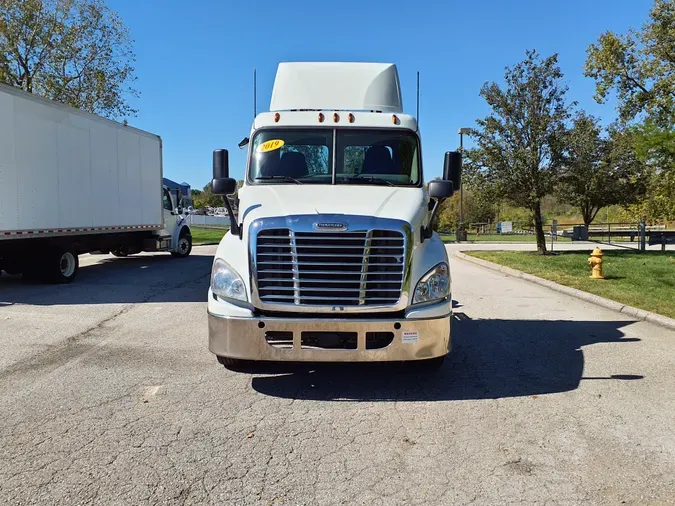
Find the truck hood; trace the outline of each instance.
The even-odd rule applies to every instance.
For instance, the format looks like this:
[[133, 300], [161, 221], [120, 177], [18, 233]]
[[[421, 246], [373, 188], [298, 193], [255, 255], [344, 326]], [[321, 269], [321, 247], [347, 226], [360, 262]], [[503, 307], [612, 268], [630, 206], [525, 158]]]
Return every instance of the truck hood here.
[[244, 186], [239, 191], [239, 222], [244, 224], [245, 230], [254, 219], [274, 216], [336, 214], [370, 216], [404, 220], [416, 228], [426, 215], [428, 199], [423, 188], [408, 188], [367, 185], [360, 186], [346, 185], [282, 185], [270, 184]]

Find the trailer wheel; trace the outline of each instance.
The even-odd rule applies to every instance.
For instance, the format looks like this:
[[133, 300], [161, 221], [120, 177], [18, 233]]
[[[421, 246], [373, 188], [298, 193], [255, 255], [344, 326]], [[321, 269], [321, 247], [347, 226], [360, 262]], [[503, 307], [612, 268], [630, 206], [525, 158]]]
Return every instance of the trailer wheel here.
[[175, 257], [182, 258], [189, 256], [192, 248], [192, 236], [188, 233], [182, 233], [178, 240], [176, 251], [172, 251], [171, 255]]
[[71, 250], [67, 249], [57, 249], [48, 253], [44, 267], [44, 274], [47, 281], [55, 283], [69, 283], [73, 281], [79, 269], [79, 258], [77, 254]]
[[114, 250], [109, 251], [111, 254], [116, 257], [127, 257], [129, 254], [129, 249], [127, 246], [123, 246], [119, 248]]

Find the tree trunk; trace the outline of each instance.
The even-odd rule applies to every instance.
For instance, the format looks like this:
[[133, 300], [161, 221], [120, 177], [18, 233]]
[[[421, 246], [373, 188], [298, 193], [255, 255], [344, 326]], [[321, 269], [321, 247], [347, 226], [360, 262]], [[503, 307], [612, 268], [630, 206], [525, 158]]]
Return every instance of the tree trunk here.
[[546, 239], [544, 234], [543, 225], [543, 220], [541, 214], [540, 202], [537, 202], [532, 211], [534, 216], [535, 229], [537, 244], [537, 252], [542, 255], [544, 255], [547, 253], [546, 244]]
[[587, 230], [592, 221], [591, 212], [591, 207], [587, 205], [585, 205], [581, 207], [582, 217], [586, 228]]
[[588, 233], [590, 224], [592, 221], [592, 219], [590, 215], [590, 209], [588, 206], [584, 206], [583, 208], [582, 206], [582, 217], [584, 222], [585, 234], [585, 238], [588, 239]]

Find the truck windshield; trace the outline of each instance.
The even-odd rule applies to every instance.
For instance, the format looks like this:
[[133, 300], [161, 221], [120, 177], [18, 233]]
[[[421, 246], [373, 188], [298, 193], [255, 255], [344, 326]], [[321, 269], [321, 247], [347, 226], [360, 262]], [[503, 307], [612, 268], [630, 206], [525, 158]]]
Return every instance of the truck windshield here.
[[[419, 144], [417, 137], [413, 132], [399, 129], [327, 129], [265, 129], [257, 132], [252, 142], [249, 176], [251, 182], [261, 184], [334, 184], [356, 184], [400, 186], [419, 186], [421, 179]], [[333, 138], [337, 150], [333, 157]]]

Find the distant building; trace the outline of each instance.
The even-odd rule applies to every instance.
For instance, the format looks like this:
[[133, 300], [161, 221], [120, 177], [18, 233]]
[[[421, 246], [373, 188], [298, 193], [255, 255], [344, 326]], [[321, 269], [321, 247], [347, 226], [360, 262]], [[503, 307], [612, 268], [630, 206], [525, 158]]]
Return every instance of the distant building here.
[[182, 196], [182, 201], [181, 203], [184, 208], [186, 208], [193, 205], [193, 201], [191, 195], [191, 189], [190, 185], [184, 182], [182, 183], [177, 183], [167, 178], [163, 178], [163, 183], [175, 196], [176, 190], [180, 189]]

